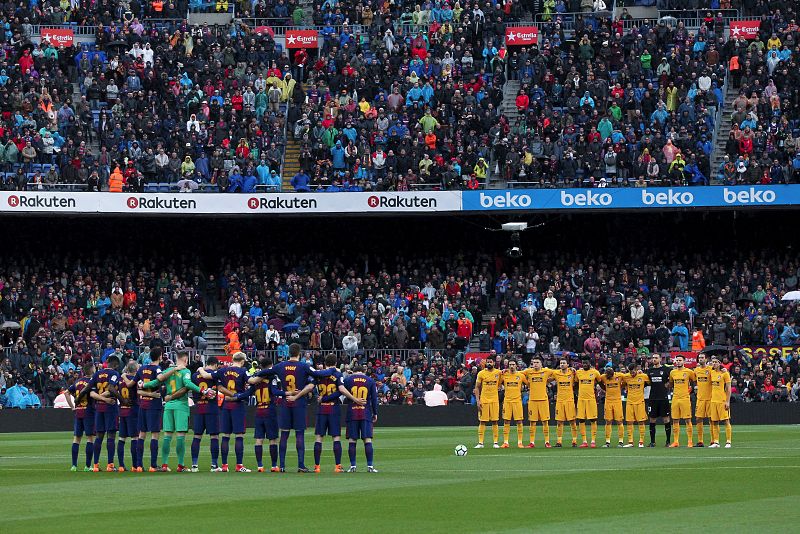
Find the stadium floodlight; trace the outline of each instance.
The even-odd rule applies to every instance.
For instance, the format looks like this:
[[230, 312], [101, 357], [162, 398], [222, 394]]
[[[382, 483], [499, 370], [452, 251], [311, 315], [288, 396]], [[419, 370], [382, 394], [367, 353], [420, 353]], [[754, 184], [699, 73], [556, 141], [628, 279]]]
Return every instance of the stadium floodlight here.
[[526, 230], [528, 227], [528, 223], [524, 222], [511, 222], [507, 223], [503, 223], [501, 227], [503, 231], [510, 232], [520, 232]]

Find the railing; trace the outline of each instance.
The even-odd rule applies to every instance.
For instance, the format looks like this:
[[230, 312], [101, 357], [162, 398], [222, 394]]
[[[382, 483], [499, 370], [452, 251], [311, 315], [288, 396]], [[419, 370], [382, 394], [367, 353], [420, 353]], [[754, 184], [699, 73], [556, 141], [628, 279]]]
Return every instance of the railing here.
[[[329, 26], [307, 25], [304, 24], [299, 26], [292, 24], [286, 24], [291, 18], [284, 19], [264, 18], [236, 18], [235, 22], [243, 23], [249, 27], [254, 28], [260, 26], [267, 26], [274, 31], [275, 36], [284, 36], [287, 30], [299, 29], [316, 30], [321, 34], [324, 29]], [[330, 26], [336, 33], [340, 33], [344, 28], [347, 28], [356, 34], [362, 33], [366, 33], [370, 30], [367, 26], [356, 24], [338, 25]], [[275, 25], [276, 21], [280, 24]]]
[[[68, 29], [72, 30], [74, 35], [84, 37], [91, 36], [95, 36], [98, 28], [98, 25], [80, 25], [77, 23], [65, 23], [63, 24], [40, 24], [31, 26], [30, 37], [37, 37], [41, 35], [41, 29]], [[187, 18], [147, 18], [142, 21], [144, 28], [152, 27], [167, 26], [186, 23]]]
[[[404, 362], [413, 357], [423, 357], [429, 362], [439, 358], [445, 359], [440, 349], [364, 349], [360, 348], [354, 351], [348, 351], [341, 349], [330, 350], [314, 349], [307, 349], [302, 352], [302, 357], [313, 360], [318, 361], [328, 355], [336, 355], [338, 364], [349, 364], [356, 360], [362, 364], [370, 361], [390, 359], [394, 361]], [[275, 363], [288, 358], [288, 348], [284, 350], [242, 350], [251, 361], [256, 361], [267, 356]], [[190, 361], [200, 361], [205, 363], [206, 353], [195, 351], [190, 356]], [[463, 363], [466, 350], [457, 351], [455, 359], [459, 363]]]

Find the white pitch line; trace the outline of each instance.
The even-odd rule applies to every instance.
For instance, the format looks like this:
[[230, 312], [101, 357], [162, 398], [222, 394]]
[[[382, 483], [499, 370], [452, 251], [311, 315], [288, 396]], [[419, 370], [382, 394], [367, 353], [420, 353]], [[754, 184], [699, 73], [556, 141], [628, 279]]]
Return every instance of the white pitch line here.
[[[461, 469], [455, 469], [451, 470], [439, 469], [426, 469], [425, 472], [448, 472], [453, 473], [468, 472], [483, 473], [490, 472], [507, 473], [511, 474], [520, 472], [539, 473], [588, 472], [628, 471], [637, 470], [708, 470], [731, 469], [763, 469], [763, 466], [689, 466], [683, 467], [679, 466], [648, 466], [644, 467], [609, 468], [563, 469]], [[770, 466], [770, 468], [791, 469], [799, 469], [800, 465], [791, 465], [787, 466]]]
[[[738, 460], [759, 459], [775, 459], [775, 456], [667, 456], [661, 455], [657, 456], [653, 455], [648, 455], [644, 456], [640, 456], [639, 458], [650, 460], [655, 459], [673, 460], [686, 459], [734, 459]], [[632, 457], [624, 457], [617, 455], [588, 455], [579, 457], [582, 459], [595, 458], [603, 458], [626, 459]], [[499, 457], [509, 458], [506, 454], [481, 454], [478, 458]], [[530, 459], [537, 459], [542, 457], [535, 457], [531, 456]], [[514, 459], [519, 458], [519, 456], [515, 456]]]

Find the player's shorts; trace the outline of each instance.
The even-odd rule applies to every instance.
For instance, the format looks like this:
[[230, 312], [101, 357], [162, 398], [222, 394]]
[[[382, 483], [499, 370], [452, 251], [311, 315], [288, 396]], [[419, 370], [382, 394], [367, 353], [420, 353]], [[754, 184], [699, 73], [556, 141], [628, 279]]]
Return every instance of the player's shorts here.
[[710, 417], [711, 404], [711, 400], [697, 400], [696, 404], [695, 413], [695, 417], [698, 419], [706, 419]]
[[644, 422], [647, 418], [646, 408], [644, 402], [635, 403], [627, 402], [625, 409], [625, 422]]
[[730, 415], [729, 410], [725, 410], [725, 404], [720, 402], [715, 402], [711, 401], [710, 404], [710, 419], [714, 422], [725, 421], [730, 419]]
[[138, 426], [139, 432], [161, 432], [162, 416], [162, 406], [153, 406], [153, 407], [146, 409], [139, 408], [138, 421]]
[[372, 421], [368, 419], [362, 420], [352, 420], [347, 422], [347, 430], [346, 435], [347, 439], [357, 440], [358, 439], [371, 439], [373, 436], [373, 426]]
[[651, 418], [665, 418], [670, 417], [670, 405], [668, 399], [651, 399], [653, 400], [648, 400], [647, 404], [648, 416]]
[[95, 415], [92, 411], [84, 414], [86, 415], [82, 418], [74, 417], [74, 436], [80, 437], [84, 435], [91, 436], [95, 435]]
[[572, 421], [576, 419], [576, 414], [575, 403], [572, 401], [556, 401], [556, 421]]
[[339, 410], [339, 406], [335, 406], [332, 414], [322, 414], [318, 413], [316, 418], [315, 435], [322, 436], [329, 435], [333, 437], [337, 437], [341, 436], [341, 415]]
[[692, 415], [691, 410], [691, 400], [687, 398], [685, 399], [673, 399], [671, 406], [671, 413], [673, 419], [691, 419]]
[[95, 433], [104, 432], [115, 432], [118, 430], [119, 422], [119, 411], [117, 406], [109, 406], [107, 410], [102, 412], [97, 410], [95, 413]]
[[523, 409], [521, 401], [504, 401], [503, 406], [503, 420], [514, 420], [518, 422], [523, 421]]
[[135, 407], [131, 407], [127, 416], [120, 416], [119, 421], [119, 438], [132, 438], [138, 436], [138, 409]]
[[277, 415], [273, 412], [274, 414], [262, 417], [256, 416], [254, 422], [254, 439], [264, 439], [273, 440], [279, 438], [279, 429]]
[[529, 422], [541, 422], [548, 423], [551, 417], [549, 401], [528, 401], [528, 416]]
[[190, 412], [188, 406], [178, 406], [172, 407], [168, 406], [164, 408], [163, 417], [163, 430], [166, 432], [187, 432], [189, 427], [189, 420]]
[[283, 405], [279, 405], [278, 418], [279, 428], [282, 430], [286, 430], [305, 431], [306, 427], [306, 409], [305, 405], [296, 405], [291, 407]]
[[495, 422], [499, 420], [500, 410], [499, 401], [481, 401], [481, 407], [479, 410], [479, 422]]
[[202, 435], [206, 433], [212, 436], [218, 435], [220, 426], [219, 421], [219, 415], [218, 411], [213, 413], [195, 413], [193, 417], [193, 431], [195, 435]]
[[593, 399], [578, 399], [577, 404], [577, 419], [586, 420], [596, 420], [598, 417], [597, 401]]
[[623, 409], [621, 400], [616, 400], [610, 401], [606, 400], [604, 407], [604, 421], [623, 421]]
[[243, 434], [246, 430], [246, 423], [245, 418], [246, 412], [244, 404], [239, 404], [232, 409], [224, 409], [220, 410], [220, 430], [222, 434]]

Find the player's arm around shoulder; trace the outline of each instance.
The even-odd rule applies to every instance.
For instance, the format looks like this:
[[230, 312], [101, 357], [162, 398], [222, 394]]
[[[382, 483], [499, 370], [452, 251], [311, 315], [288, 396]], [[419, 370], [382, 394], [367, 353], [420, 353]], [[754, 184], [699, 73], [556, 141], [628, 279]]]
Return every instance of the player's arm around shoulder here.
[[191, 377], [191, 373], [188, 369], [184, 368], [178, 372], [183, 382], [183, 386], [189, 390], [193, 391], [197, 393], [202, 393], [201, 388], [192, 381]]

